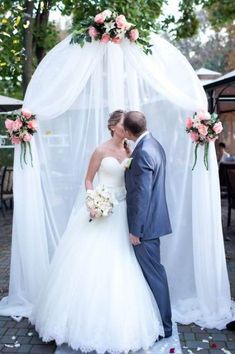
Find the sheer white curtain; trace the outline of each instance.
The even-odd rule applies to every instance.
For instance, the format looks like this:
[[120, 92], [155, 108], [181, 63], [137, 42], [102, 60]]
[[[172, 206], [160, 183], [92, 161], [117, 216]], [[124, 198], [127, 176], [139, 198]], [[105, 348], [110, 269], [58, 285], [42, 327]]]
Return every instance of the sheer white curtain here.
[[221, 225], [218, 175], [214, 144], [210, 145], [209, 171], [206, 171], [200, 155], [195, 170], [191, 171], [193, 160], [193, 145], [185, 132], [185, 119], [195, 111], [199, 109], [207, 108], [206, 96], [194, 71], [179, 51], [159, 36], [153, 36], [153, 55], [146, 56], [138, 46], [126, 40], [120, 45], [110, 43], [106, 44], [98, 43], [86, 44], [83, 48], [69, 44], [70, 37], [66, 38], [50, 52], [36, 70], [26, 94], [24, 106], [37, 115], [39, 129], [33, 143], [34, 167], [26, 166], [21, 170], [19, 159], [19, 147], [16, 147], [14, 185], [15, 203], [11, 273], [9, 296], [0, 303], [0, 314], [28, 316], [38, 291], [47, 275], [49, 264], [66, 227], [74, 216], [73, 210], [77, 209], [83, 203], [84, 193], [83, 180], [90, 156], [95, 147], [109, 136], [106, 126], [109, 113], [116, 109], [141, 110], [146, 114], [149, 128], [165, 149], [167, 157], [167, 197], [173, 229], [173, 234], [162, 239], [162, 261], [166, 267], [168, 275], [173, 309], [174, 319], [182, 323], [196, 322], [203, 326], [221, 328], [232, 316], [229, 284], [227, 274]]

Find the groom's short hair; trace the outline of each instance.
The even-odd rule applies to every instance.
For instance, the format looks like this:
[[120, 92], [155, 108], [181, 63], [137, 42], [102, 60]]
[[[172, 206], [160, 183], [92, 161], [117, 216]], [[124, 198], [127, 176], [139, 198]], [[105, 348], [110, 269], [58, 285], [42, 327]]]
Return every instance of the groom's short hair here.
[[129, 130], [133, 135], [137, 136], [141, 135], [145, 130], [146, 132], [147, 126], [146, 119], [143, 113], [138, 111], [130, 111], [126, 113], [125, 113], [123, 125], [125, 130]]

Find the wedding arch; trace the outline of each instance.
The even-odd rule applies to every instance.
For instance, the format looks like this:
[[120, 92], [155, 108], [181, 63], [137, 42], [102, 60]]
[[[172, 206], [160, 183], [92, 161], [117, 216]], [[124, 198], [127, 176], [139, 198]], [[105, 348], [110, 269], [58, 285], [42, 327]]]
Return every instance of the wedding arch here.
[[38, 131], [31, 142], [33, 161], [33, 168], [27, 155], [28, 163], [21, 167], [20, 160], [20, 147], [16, 145], [14, 165], [14, 195], [15, 199], [9, 295], [0, 302], [0, 315], [23, 316], [27, 317], [47, 274], [50, 261], [66, 227], [73, 216], [73, 212], [83, 201], [84, 194], [83, 179], [92, 152], [98, 144], [108, 138], [109, 134], [106, 127], [109, 113], [116, 109], [135, 110], [143, 111], [147, 117], [148, 127], [164, 147], [167, 157], [167, 197], [173, 230], [173, 234], [162, 238], [162, 261], [167, 268], [172, 303], [174, 320], [185, 324], [194, 322], [204, 327], [213, 327], [222, 328], [232, 317], [230, 291], [225, 259], [221, 221], [220, 198], [217, 164], [214, 143], [209, 144], [209, 170], [207, 171], [203, 163], [203, 149], [199, 146], [197, 166], [192, 172], [193, 156], [193, 145], [185, 132], [185, 119], [199, 109], [207, 109], [207, 100], [202, 87], [193, 69], [184, 57], [175, 47], [159, 36], [153, 34], [152, 39], [153, 46], [151, 55], [147, 55], [135, 44], [126, 39], [119, 44], [95, 42], [85, 44], [83, 48], [76, 44], [70, 45], [70, 35], [51, 50], [38, 67], [29, 85], [24, 102], [24, 107], [37, 115]]

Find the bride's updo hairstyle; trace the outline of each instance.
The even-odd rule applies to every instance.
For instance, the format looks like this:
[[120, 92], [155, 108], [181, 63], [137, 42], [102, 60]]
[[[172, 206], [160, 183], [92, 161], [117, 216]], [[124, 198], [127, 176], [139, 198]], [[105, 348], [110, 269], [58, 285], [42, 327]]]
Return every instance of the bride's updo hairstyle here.
[[[125, 114], [125, 111], [123, 110], [117, 110], [112, 113], [111, 113], [109, 118], [108, 120], [108, 124], [107, 126], [111, 134], [111, 136], [113, 136], [113, 132], [112, 127], [116, 126], [120, 121]], [[124, 148], [126, 149], [127, 153], [130, 153], [130, 149], [127, 141], [125, 139], [124, 141]]]

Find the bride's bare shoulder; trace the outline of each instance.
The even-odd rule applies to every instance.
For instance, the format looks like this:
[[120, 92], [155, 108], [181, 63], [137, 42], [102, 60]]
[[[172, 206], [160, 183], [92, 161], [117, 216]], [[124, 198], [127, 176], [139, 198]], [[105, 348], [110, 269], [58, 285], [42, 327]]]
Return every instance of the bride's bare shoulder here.
[[110, 141], [106, 141], [104, 142], [97, 147], [93, 153], [93, 155], [92, 156], [99, 159], [102, 159], [107, 151], [108, 147], [109, 149]]

